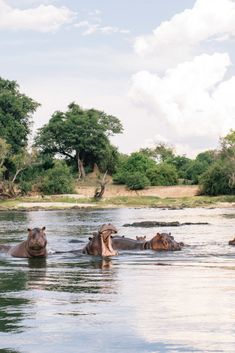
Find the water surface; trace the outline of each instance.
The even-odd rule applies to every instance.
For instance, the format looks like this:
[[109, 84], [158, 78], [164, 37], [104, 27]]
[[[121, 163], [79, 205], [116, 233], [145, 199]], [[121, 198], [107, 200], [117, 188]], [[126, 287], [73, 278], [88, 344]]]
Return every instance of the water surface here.
[[[149, 209], [119, 209], [91, 211], [68, 210], [60, 211], [0, 212], [0, 242], [15, 244], [25, 239], [28, 227], [38, 227], [47, 226], [48, 248], [55, 250], [68, 250], [77, 249], [85, 244], [89, 235], [103, 223], [112, 222], [119, 230], [119, 234], [135, 238], [136, 235], [146, 235], [148, 239], [158, 231], [170, 231], [176, 240], [190, 244], [178, 253], [145, 251], [120, 253], [118, 257], [108, 258], [93, 257], [85, 255], [63, 254], [51, 255], [46, 259], [15, 259], [0, 253], [0, 353], [39, 353], [55, 352], [59, 353], [108, 352], [129, 353], [162, 352], [235, 352], [235, 247], [227, 246], [228, 240], [235, 236], [234, 218], [235, 209], [207, 209], [199, 208], [176, 210]], [[125, 228], [122, 224], [145, 220], [192, 222], [208, 222], [209, 225], [192, 225], [177, 227], [157, 228]], [[74, 239], [80, 240], [82, 243], [69, 243]]]

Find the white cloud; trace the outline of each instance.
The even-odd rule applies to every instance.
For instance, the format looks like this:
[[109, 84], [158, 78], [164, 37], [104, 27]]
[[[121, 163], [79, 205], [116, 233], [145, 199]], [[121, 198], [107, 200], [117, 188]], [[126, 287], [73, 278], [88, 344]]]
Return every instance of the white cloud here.
[[130, 96], [135, 103], [145, 108], [155, 120], [156, 131], [152, 131], [152, 134], [160, 133], [170, 141], [186, 143], [200, 147], [196, 140], [201, 140], [202, 145], [207, 139], [208, 141], [217, 140], [220, 135], [225, 133], [231, 128], [235, 128], [234, 114], [235, 108], [234, 92], [235, 90], [235, 75], [227, 80], [223, 81], [226, 72], [231, 63], [228, 53], [216, 53], [212, 55], [203, 54], [194, 58], [192, 61], [180, 63], [176, 68], [167, 70], [163, 77], [146, 71], [139, 72], [133, 76], [130, 92]]
[[74, 26], [78, 28], [84, 28], [84, 30], [82, 33], [83, 36], [90, 35], [96, 33], [109, 34], [116, 33], [127, 34], [131, 32], [129, 30], [121, 29], [117, 27], [113, 26], [103, 26], [99, 23], [92, 23], [88, 21], [83, 21], [76, 23]]
[[88, 19], [79, 22], [74, 25], [74, 27], [83, 29], [82, 35], [87, 36], [85, 35], [90, 35], [96, 33], [106, 34], [107, 35], [115, 33], [126, 34], [130, 33], [130, 31], [126, 29], [122, 29], [116, 26], [103, 26], [101, 23], [101, 19], [100, 14], [101, 16], [101, 11], [97, 9], [93, 11], [88, 13]]
[[6, 1], [0, 0], [0, 29], [15, 30], [30, 30], [42, 32], [50, 32], [55, 31], [65, 24], [71, 22], [75, 15], [75, 13], [70, 10], [66, 7], [57, 7], [53, 5], [40, 5], [34, 8], [21, 9], [12, 7], [7, 4]]
[[148, 54], [163, 55], [163, 54], [181, 57], [182, 58], [188, 58], [192, 50], [202, 42], [208, 39], [215, 39], [222, 40], [235, 36], [235, 4], [234, 0], [197, 0], [193, 8], [184, 10], [183, 12], [175, 15], [168, 21], [164, 21], [155, 29], [151, 35], [140, 36], [136, 39], [134, 47], [136, 52], [144, 55]]

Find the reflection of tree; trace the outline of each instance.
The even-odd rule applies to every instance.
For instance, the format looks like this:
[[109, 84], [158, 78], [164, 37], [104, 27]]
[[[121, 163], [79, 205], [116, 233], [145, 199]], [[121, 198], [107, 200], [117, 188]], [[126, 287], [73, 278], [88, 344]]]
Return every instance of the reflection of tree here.
[[[108, 258], [95, 257], [68, 253], [66, 254], [52, 255], [47, 258], [21, 260], [17, 261], [11, 259], [5, 258], [1, 261], [0, 272], [0, 332], [7, 333], [14, 333], [27, 332], [28, 320], [34, 320], [37, 328], [37, 317], [44, 316], [49, 309], [56, 315], [93, 315], [96, 304], [102, 302], [110, 302], [111, 296], [116, 295], [117, 291], [115, 280], [116, 274], [116, 268], [112, 266], [112, 260]], [[20, 265], [20, 270], [15, 268]]]
[[[59, 263], [57, 263], [57, 268], [55, 272], [50, 272], [47, 278], [45, 289], [51, 291], [67, 292], [71, 293], [96, 294], [103, 292], [104, 286], [104, 281], [108, 288], [112, 293], [114, 290], [114, 285], [112, 289], [110, 284], [113, 284], [115, 271], [112, 268], [112, 260], [108, 258], [95, 257], [82, 255], [79, 252], [79, 256], [68, 260], [68, 253], [64, 254], [65, 258], [61, 258]], [[55, 258], [59, 258], [56, 255]]]
[[0, 353], [21, 353], [18, 351], [6, 348], [2, 349], [0, 349]]
[[[17, 271], [11, 272], [6, 270], [6, 273], [1, 273], [0, 282], [0, 332], [22, 331], [25, 328], [21, 325], [21, 321], [26, 317], [27, 313], [25, 308], [32, 303], [29, 299], [20, 297], [15, 297], [15, 293], [20, 293], [26, 289], [33, 288], [33, 278], [36, 278], [36, 283], [41, 283], [46, 274], [46, 260], [44, 257], [39, 259], [28, 259], [29, 265], [29, 271]], [[7, 263], [2, 262], [2, 264], [5, 264], [5, 268], [7, 269]], [[41, 270], [43, 267], [43, 271]]]
[[29, 304], [29, 300], [24, 298], [15, 298], [13, 293], [13, 297], [10, 293], [19, 292], [25, 289], [27, 279], [27, 275], [21, 271], [17, 271], [13, 273], [6, 272], [8, 273], [1, 273], [0, 286], [0, 297], [1, 295], [0, 304], [0, 332], [10, 332], [12, 331], [21, 330], [22, 328], [20, 324], [24, 317], [24, 309], [25, 305]]

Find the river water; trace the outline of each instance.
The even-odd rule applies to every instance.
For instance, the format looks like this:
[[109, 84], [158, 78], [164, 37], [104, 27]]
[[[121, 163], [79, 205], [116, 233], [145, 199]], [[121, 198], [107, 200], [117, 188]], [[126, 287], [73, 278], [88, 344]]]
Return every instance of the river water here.
[[[154, 252], [150, 251], [122, 252], [117, 257], [107, 258], [94, 257], [69, 253], [65, 254], [49, 255], [47, 259], [16, 259], [0, 253], [0, 353], [25, 353], [86, 353], [105, 352], [109, 353], [182, 352], [235, 352], [235, 247], [228, 246], [228, 241], [235, 236], [235, 209], [206, 209], [200, 208], [176, 210], [130, 208], [126, 209], [99, 210], [91, 211], [85, 210], [10, 212], [0, 212], [0, 243], [16, 243], [26, 239], [27, 227], [39, 227], [46, 226], [49, 250], [68, 250], [77, 249], [85, 244], [89, 235], [103, 223], [112, 222], [119, 230], [119, 234], [135, 238], [136, 235], [146, 235], [149, 239], [158, 231], [170, 231], [177, 241], [182, 241], [190, 245], [178, 252]], [[130, 223], [143, 220], [193, 222], [208, 222], [208, 225], [187, 225], [178, 227], [154, 228], [141, 228], [123, 227], [123, 223]], [[72, 239], [80, 240], [82, 243], [70, 243]]]

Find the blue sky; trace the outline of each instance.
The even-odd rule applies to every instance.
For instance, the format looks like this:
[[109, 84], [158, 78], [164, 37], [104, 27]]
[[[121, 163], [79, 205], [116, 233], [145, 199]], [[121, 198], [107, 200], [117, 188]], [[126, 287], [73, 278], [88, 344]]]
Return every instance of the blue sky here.
[[234, 47], [235, 29], [235, 0], [130, 0], [126, 1], [94, 0], [44, 0], [0, 0], [0, 75], [4, 78], [17, 80], [22, 91], [42, 104], [34, 116], [34, 130], [46, 123], [55, 110], [65, 110], [70, 101], [75, 101], [85, 108], [96, 108], [118, 117], [123, 123], [125, 130], [124, 134], [114, 138], [113, 142], [119, 147], [120, 151], [129, 153], [142, 147], [162, 141], [167, 142], [175, 148], [177, 153], [185, 153], [192, 156], [203, 150], [217, 147], [219, 138], [235, 126], [234, 112], [235, 108], [233, 94], [235, 87], [234, 65], [235, 55]]

